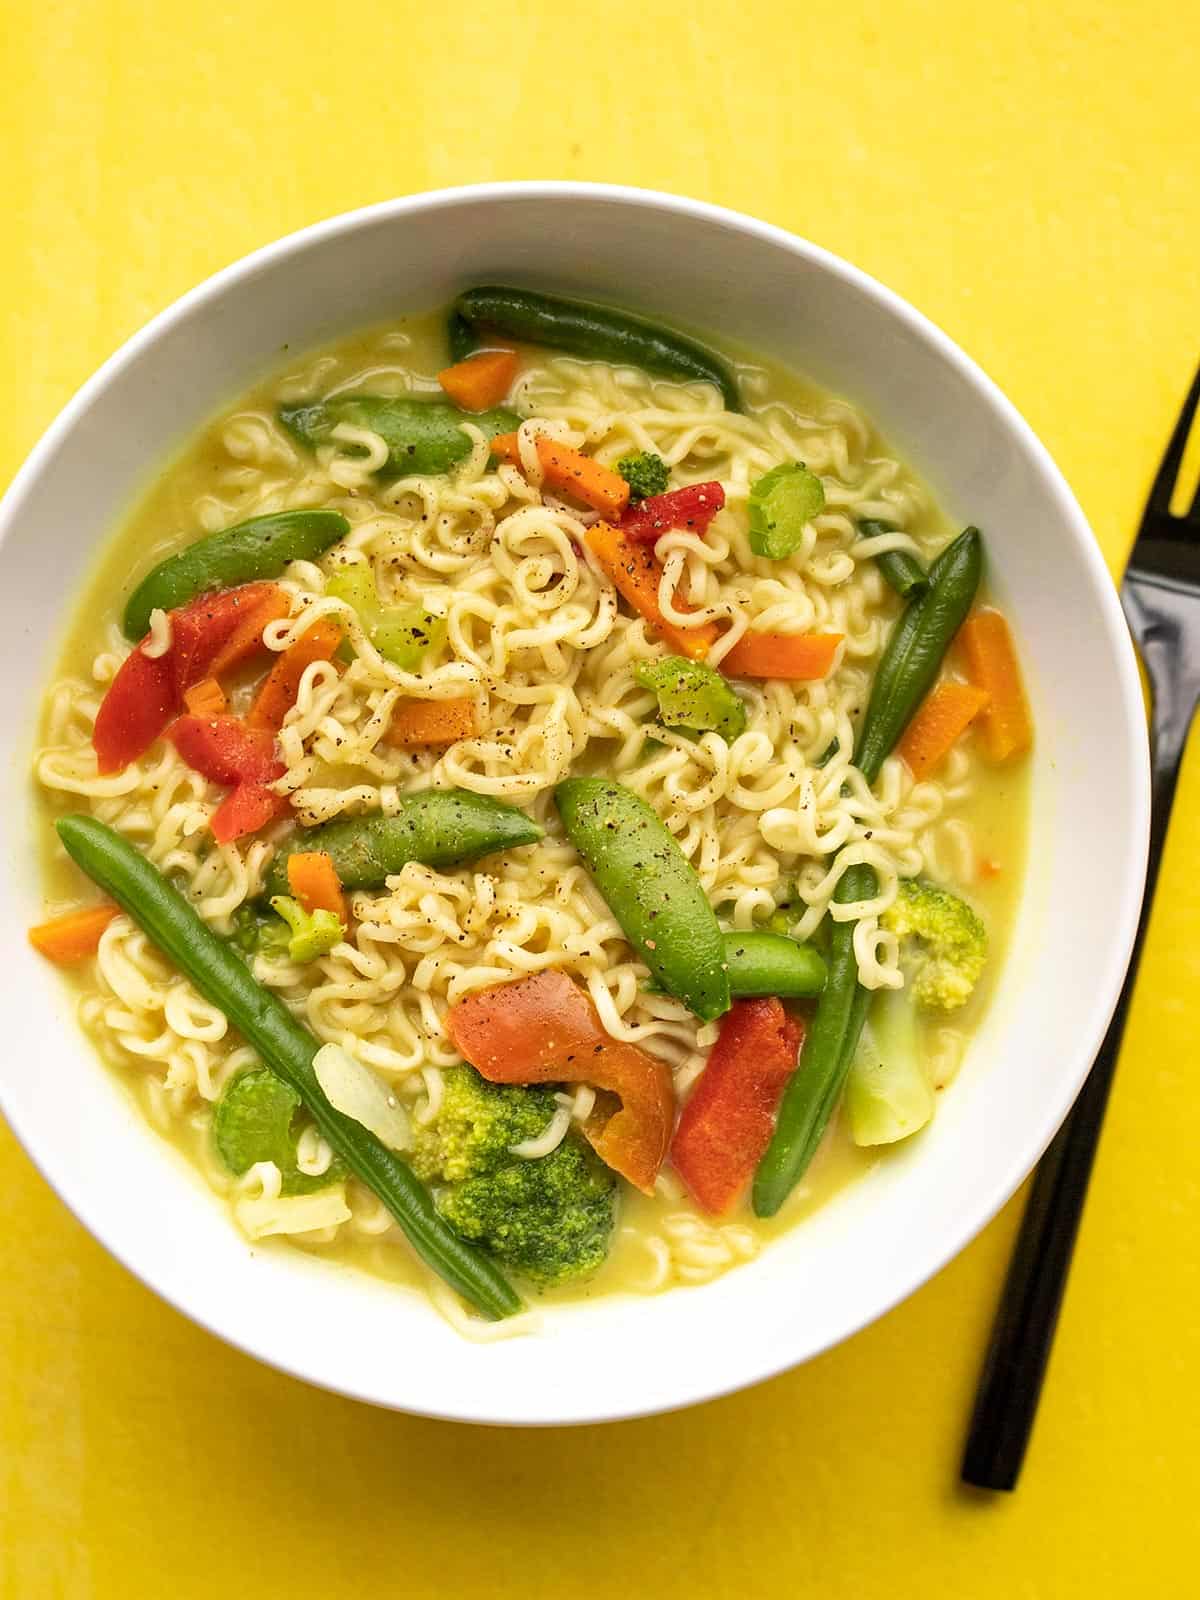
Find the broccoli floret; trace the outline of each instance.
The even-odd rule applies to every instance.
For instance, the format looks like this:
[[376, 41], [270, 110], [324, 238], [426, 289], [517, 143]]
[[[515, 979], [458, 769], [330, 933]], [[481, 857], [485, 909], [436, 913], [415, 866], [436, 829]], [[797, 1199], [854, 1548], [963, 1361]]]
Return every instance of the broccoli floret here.
[[911, 979], [913, 995], [920, 1004], [945, 1010], [958, 1008], [970, 997], [986, 962], [988, 935], [978, 914], [964, 901], [945, 888], [920, 880], [901, 880], [895, 902], [881, 917], [881, 925], [903, 939], [912, 940], [917, 951]]
[[289, 958], [297, 964], [305, 964], [330, 951], [345, 938], [346, 929], [335, 913], [326, 909], [318, 909], [309, 913], [292, 897], [278, 895], [272, 897], [270, 903], [274, 911], [283, 919], [290, 931], [287, 947]]
[[617, 471], [630, 485], [630, 499], [634, 502], [661, 494], [667, 489], [670, 468], [662, 457], [652, 452], [642, 451], [624, 456], [617, 462]]
[[410, 1162], [418, 1176], [435, 1185], [438, 1210], [461, 1236], [483, 1246], [511, 1269], [542, 1286], [561, 1284], [595, 1271], [607, 1254], [615, 1215], [616, 1180], [578, 1136], [570, 1131], [550, 1155], [529, 1159], [512, 1155], [512, 1146], [541, 1135], [557, 1109], [552, 1088], [489, 1084], [469, 1066], [445, 1069], [443, 1095], [437, 1116], [429, 1127], [417, 1126]]
[[481, 1177], [469, 1179], [451, 1188], [438, 1203], [445, 1220], [464, 1237], [480, 1244], [517, 1273], [542, 1286], [558, 1285], [596, 1271], [607, 1255], [614, 1217], [615, 1181], [611, 1173], [575, 1135], [568, 1135], [549, 1156], [526, 1160], [518, 1158]]

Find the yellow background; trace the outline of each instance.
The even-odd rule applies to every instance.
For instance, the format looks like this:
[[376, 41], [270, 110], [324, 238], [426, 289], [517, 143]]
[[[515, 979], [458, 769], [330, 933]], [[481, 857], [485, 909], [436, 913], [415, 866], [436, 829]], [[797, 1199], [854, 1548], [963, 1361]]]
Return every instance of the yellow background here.
[[[1200, 350], [1200, 12], [1182, 0], [845, 0], [812, 8], [787, 0], [510, 0], [504, 5], [312, 0], [4, 0], [0, 37], [0, 482], [5, 480], [80, 381], [146, 318], [212, 271], [281, 234], [345, 208], [428, 187], [483, 179], [564, 176], [652, 185], [736, 206], [811, 237], [879, 276], [941, 324], [999, 381], [1047, 443], [1083, 501], [1114, 572], [1122, 564], [1149, 476]], [[227, 1349], [160, 1304], [90, 1242], [0, 1127], [0, 1600], [163, 1595], [696, 1597], [969, 1595], [973, 1600], [1194, 1594], [1189, 1528], [1200, 1500], [1197, 1198], [1200, 763], [1183, 802], [1039, 1425], [1018, 1495], [991, 1499], [955, 1487], [963, 1424], [1017, 1212], [1012, 1206], [962, 1257], [901, 1309], [844, 1347], [758, 1390], [676, 1416], [568, 1433], [485, 1432], [392, 1416], [311, 1391]]]

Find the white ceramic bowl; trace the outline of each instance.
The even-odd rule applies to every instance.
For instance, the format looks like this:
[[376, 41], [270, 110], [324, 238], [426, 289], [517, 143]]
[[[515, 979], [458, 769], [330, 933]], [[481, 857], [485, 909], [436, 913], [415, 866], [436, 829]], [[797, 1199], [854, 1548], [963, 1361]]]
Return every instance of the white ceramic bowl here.
[[[1048, 455], [1011, 405], [951, 341], [894, 294], [824, 251], [777, 229], [715, 207], [646, 191], [563, 183], [491, 185], [417, 196], [338, 217], [257, 252], [186, 295], [120, 349], [70, 403], [26, 462], [0, 508], [0, 625], [11, 644], [0, 680], [0, 735], [7, 758], [0, 782], [0, 975], [6, 1046], [0, 1053], [0, 1106], [43, 1175], [96, 1237], [147, 1284], [192, 1318], [249, 1353], [320, 1385], [390, 1407], [473, 1421], [544, 1424], [619, 1418], [681, 1406], [737, 1388], [803, 1361], [882, 1314], [950, 1259], [1014, 1192], [1066, 1114], [1100, 1042], [1128, 960], [1143, 883], [1148, 807], [1146, 736], [1133, 655], [1111, 585], [1083, 515]], [[27, 947], [23, 931], [41, 912], [29, 751], [59, 638], [92, 558], [148, 472], [183, 437], [281, 357], [396, 313], [434, 307], [473, 281], [522, 281], [597, 298], [724, 334], [777, 357], [865, 407], [938, 492], [951, 515], [987, 530], [993, 579], [1020, 637], [1037, 723], [1030, 874], [1008, 963], [964, 1070], [929, 1131], [748, 1264], [707, 1286], [645, 1299], [605, 1299], [552, 1314], [540, 1335], [483, 1346], [462, 1342], [420, 1297], [294, 1252], [249, 1248], [218, 1201], [141, 1119], [78, 1031], [65, 986]]]

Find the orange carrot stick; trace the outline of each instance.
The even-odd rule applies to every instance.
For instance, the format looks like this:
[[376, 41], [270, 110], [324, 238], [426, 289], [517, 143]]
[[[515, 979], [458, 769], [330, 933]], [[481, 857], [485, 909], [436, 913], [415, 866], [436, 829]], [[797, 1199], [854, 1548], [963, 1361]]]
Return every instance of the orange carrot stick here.
[[[659, 585], [663, 569], [655, 557], [652, 546], [630, 539], [620, 528], [602, 521], [587, 531], [587, 543], [621, 595], [677, 652], [693, 660], [703, 660], [719, 634], [715, 624], [706, 623], [693, 628], [678, 627], [664, 618], [659, 603]], [[692, 608], [677, 594], [674, 599], [675, 609], [686, 612]]]
[[206, 718], [223, 715], [228, 712], [228, 701], [223, 689], [215, 677], [208, 677], [184, 690], [184, 703], [189, 714]]
[[826, 677], [832, 668], [838, 648], [844, 636], [837, 634], [782, 634], [766, 632], [747, 632], [721, 660], [720, 669], [728, 676], [794, 681], [817, 680]]
[[295, 703], [304, 671], [313, 661], [330, 661], [342, 642], [343, 632], [342, 626], [330, 618], [320, 618], [277, 658], [271, 671], [260, 686], [247, 718], [248, 726], [276, 731], [280, 728], [288, 712]]
[[898, 751], [917, 781], [926, 778], [939, 766], [957, 740], [970, 724], [989, 704], [988, 692], [973, 685], [944, 679], [929, 694], [912, 719], [898, 744]]
[[209, 665], [208, 676], [219, 678], [222, 673], [237, 665], [261, 646], [263, 632], [269, 623], [287, 616], [290, 609], [290, 599], [286, 591], [274, 584], [269, 584], [261, 599], [247, 611]]
[[348, 920], [344, 896], [331, 856], [321, 851], [291, 853], [287, 860], [287, 876], [292, 895], [309, 915], [318, 910], [332, 911], [345, 926]]
[[[618, 518], [629, 501], [630, 488], [628, 482], [617, 473], [576, 449], [546, 437], [537, 437], [535, 448], [546, 485], [581, 501], [610, 518]], [[517, 433], [495, 435], [490, 446], [493, 455], [516, 465], [521, 465]]]
[[106, 903], [67, 913], [30, 929], [28, 935], [31, 945], [49, 960], [61, 965], [73, 964], [95, 954], [104, 931], [120, 910], [115, 904]]
[[516, 372], [518, 361], [516, 353], [509, 350], [497, 350], [476, 354], [439, 372], [438, 381], [445, 392], [460, 408], [471, 411], [482, 411], [497, 405], [506, 397]]
[[514, 431], [509, 433], [495, 435], [490, 442], [491, 453], [496, 457], [511, 464], [520, 465], [520, 457], [518, 437], [518, 433]]
[[478, 731], [475, 700], [469, 697], [439, 700], [407, 698], [398, 701], [385, 737], [388, 743], [401, 746], [444, 745], [475, 736]]
[[1033, 729], [1011, 633], [1005, 618], [995, 610], [983, 610], [970, 617], [960, 630], [958, 638], [972, 683], [989, 694], [990, 700], [982, 715], [981, 726], [986, 750], [992, 761], [1003, 762], [1023, 753], [1032, 745]]

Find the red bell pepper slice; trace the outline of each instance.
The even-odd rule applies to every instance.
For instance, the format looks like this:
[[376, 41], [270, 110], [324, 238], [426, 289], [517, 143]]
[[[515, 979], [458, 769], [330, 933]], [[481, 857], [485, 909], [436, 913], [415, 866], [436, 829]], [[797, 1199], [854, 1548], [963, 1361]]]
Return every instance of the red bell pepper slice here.
[[210, 822], [211, 831], [218, 843], [224, 844], [254, 832], [289, 811], [289, 802], [264, 785], [246, 781], [234, 787], [219, 805]]
[[167, 735], [187, 764], [211, 781], [232, 787], [211, 820], [212, 835], [222, 844], [255, 831], [287, 810], [289, 802], [266, 787], [286, 770], [276, 756], [274, 734], [270, 730], [249, 728], [238, 718], [229, 714], [208, 718], [187, 715], [177, 719]]
[[171, 612], [171, 647], [158, 658], [146, 656], [144, 640], [133, 650], [115, 676], [101, 704], [92, 735], [100, 774], [118, 772], [145, 752], [182, 707], [187, 688], [234, 665], [261, 646], [263, 630], [269, 621], [286, 614], [290, 605], [285, 591], [273, 583], [253, 583], [219, 594], [205, 595]]
[[795, 1070], [804, 1032], [802, 1023], [788, 1015], [777, 998], [737, 1000], [724, 1020], [705, 1069], [684, 1107], [671, 1147], [671, 1161], [696, 1202], [714, 1216], [728, 1211], [747, 1185], [771, 1138], [775, 1114], [786, 1083]]
[[716, 480], [673, 490], [647, 498], [625, 511], [618, 526], [633, 540], [652, 543], [664, 533], [674, 529], [683, 529], [703, 535], [714, 517], [725, 505], [725, 495], [722, 485]]
[[650, 1194], [668, 1146], [674, 1115], [673, 1078], [668, 1064], [633, 1045], [610, 1038], [587, 992], [562, 971], [549, 969], [518, 980], [477, 991], [452, 1008], [446, 1018], [447, 1030], [457, 1049], [488, 1081], [525, 1084], [552, 1081], [583, 1082], [614, 1093], [621, 1107], [611, 1114], [599, 1109], [588, 1121], [583, 1131], [603, 1161], [642, 1191]]

